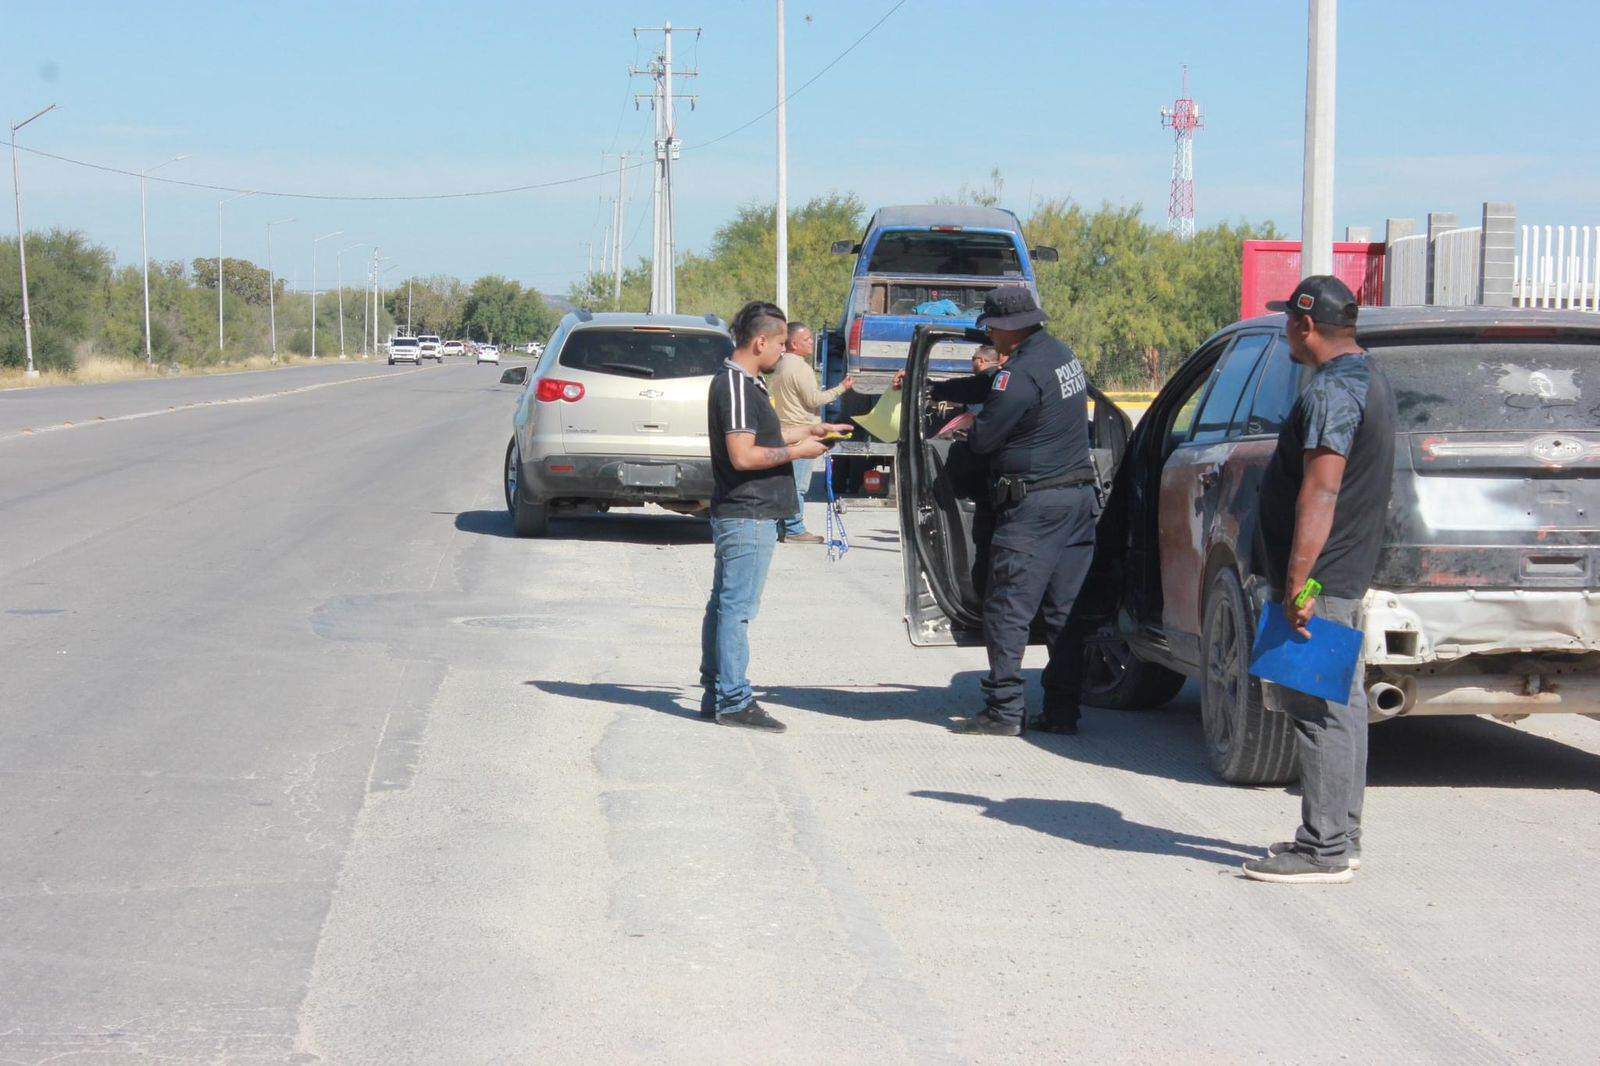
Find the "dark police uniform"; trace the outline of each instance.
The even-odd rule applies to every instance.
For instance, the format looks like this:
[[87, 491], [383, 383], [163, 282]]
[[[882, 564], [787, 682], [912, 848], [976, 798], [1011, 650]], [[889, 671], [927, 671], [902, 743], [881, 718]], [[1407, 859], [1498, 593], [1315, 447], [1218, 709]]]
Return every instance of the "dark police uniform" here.
[[1063, 637], [1071, 607], [1083, 583], [1093, 551], [1096, 506], [1087, 414], [1087, 380], [1073, 351], [1042, 329], [1029, 336], [993, 378], [967, 442], [975, 454], [988, 458], [996, 513], [983, 615], [990, 670], [983, 683], [987, 716], [1020, 726], [1026, 714], [1021, 662], [1034, 618], [1040, 616], [1052, 655], [1044, 676], [1046, 718], [1063, 725], [1077, 721], [1076, 677], [1082, 663], [1063, 661]]

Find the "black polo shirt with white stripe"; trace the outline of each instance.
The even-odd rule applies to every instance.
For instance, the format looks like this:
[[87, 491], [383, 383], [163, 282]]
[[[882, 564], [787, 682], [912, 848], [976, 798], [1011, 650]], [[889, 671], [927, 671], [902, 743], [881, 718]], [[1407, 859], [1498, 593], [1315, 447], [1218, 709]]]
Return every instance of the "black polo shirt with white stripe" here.
[[712, 518], [782, 519], [794, 516], [798, 511], [794, 477], [789, 462], [765, 470], [741, 471], [734, 468], [729, 456], [727, 435], [734, 433], [753, 433], [757, 447], [785, 447], [781, 426], [764, 383], [731, 360], [726, 360], [711, 382], [708, 406], [708, 427], [715, 485], [711, 505]]

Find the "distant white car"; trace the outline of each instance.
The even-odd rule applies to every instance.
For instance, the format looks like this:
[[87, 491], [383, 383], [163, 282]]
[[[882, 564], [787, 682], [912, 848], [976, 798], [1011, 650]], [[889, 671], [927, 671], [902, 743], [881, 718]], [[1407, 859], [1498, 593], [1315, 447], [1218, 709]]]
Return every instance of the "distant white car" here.
[[436, 335], [420, 335], [416, 338], [419, 343], [420, 349], [420, 358], [430, 358], [441, 364], [443, 355], [441, 344], [441, 338]]
[[456, 355], [463, 355], [465, 351], [465, 346], [461, 340], [450, 340], [444, 342], [442, 346], [442, 354], [447, 356]]
[[408, 362], [415, 365], [420, 364], [421, 354], [421, 348], [417, 337], [394, 336], [388, 340], [388, 364], [393, 365], [399, 362]]
[[498, 347], [488, 344], [478, 346], [477, 357], [477, 364], [490, 363], [499, 364], [500, 360], [500, 356]]
[[525, 346], [526, 354], [537, 356], [542, 356], [544, 349], [543, 345], [538, 342], [528, 342]]

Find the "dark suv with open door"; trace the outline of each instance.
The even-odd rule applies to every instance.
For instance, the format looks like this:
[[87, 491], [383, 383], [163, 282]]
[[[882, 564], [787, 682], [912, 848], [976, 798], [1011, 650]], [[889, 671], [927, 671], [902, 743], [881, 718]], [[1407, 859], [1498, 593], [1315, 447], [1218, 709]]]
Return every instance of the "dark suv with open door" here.
[[[1359, 338], [1388, 374], [1398, 407], [1395, 484], [1378, 569], [1366, 601], [1365, 648], [1371, 717], [1490, 714], [1507, 721], [1538, 712], [1600, 713], [1600, 430], [1600, 315], [1498, 308], [1363, 308]], [[1289, 358], [1281, 314], [1237, 322], [1207, 340], [1162, 389], [1121, 450], [1104, 450], [1118, 462], [1080, 610], [1088, 629], [1085, 704], [1134, 710], [1163, 704], [1191, 677], [1199, 680], [1208, 759], [1223, 779], [1240, 783], [1285, 783], [1298, 773], [1290, 721], [1268, 706], [1247, 665], [1257, 615], [1268, 593], [1252, 558], [1258, 484], [1304, 375]], [[939, 452], [925, 437], [927, 419], [907, 419], [901, 441], [908, 614], [913, 642], [982, 642], [970, 580], [962, 600], [955, 525], [941, 519]], [[1096, 444], [1112, 442], [1096, 405]], [[941, 635], [935, 613], [946, 614], [951, 627]]]

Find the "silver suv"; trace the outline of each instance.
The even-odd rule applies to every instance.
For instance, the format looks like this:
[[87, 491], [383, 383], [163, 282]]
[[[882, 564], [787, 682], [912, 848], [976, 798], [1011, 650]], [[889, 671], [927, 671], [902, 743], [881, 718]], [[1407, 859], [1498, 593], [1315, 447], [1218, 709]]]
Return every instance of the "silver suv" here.
[[578, 311], [566, 315], [534, 367], [511, 367], [501, 376], [502, 383], [525, 385], [514, 415], [503, 471], [506, 503], [518, 536], [543, 536], [552, 512], [606, 511], [613, 506], [641, 506], [650, 502], [684, 514], [701, 513], [709, 504], [713, 482], [705, 412], [711, 379], [734, 347], [727, 328], [718, 317]]

